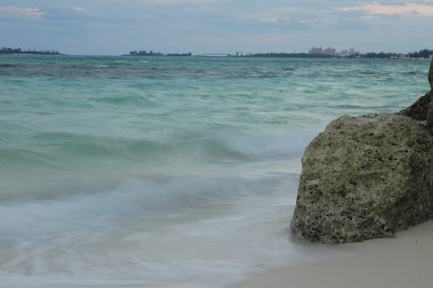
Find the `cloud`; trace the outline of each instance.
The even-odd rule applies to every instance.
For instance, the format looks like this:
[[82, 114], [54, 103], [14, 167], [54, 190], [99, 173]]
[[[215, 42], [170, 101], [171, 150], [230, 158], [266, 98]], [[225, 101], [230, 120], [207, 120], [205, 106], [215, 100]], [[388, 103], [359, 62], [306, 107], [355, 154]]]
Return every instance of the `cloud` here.
[[13, 7], [10, 6], [6, 7], [0, 7], [0, 11], [3, 11], [11, 16], [24, 16], [28, 18], [35, 19], [41, 19], [41, 16], [45, 14], [45, 12], [39, 12], [39, 8], [29, 8]]
[[370, 26], [366, 25], [359, 21], [344, 21], [337, 23], [329, 25], [333, 28], [347, 30], [366, 30], [370, 29]]
[[396, 13], [390, 14], [378, 13], [380, 14], [373, 14], [370, 16], [377, 17], [387, 19], [392, 19], [397, 20], [395, 19], [400, 19], [401, 17], [400, 15]]
[[211, 8], [206, 6], [204, 7], [188, 7], [183, 9], [177, 13], [176, 12], [177, 18], [181, 21], [187, 19], [195, 21], [200, 21], [200, 23], [211, 23], [213, 24], [218, 23], [223, 25], [233, 20], [226, 14], [224, 10], [217, 8]]
[[362, 6], [348, 7], [340, 7], [334, 8], [338, 11], [342, 11], [346, 12], [351, 11], [364, 11], [367, 15], [380, 17], [380, 15], [399, 15], [422, 16], [433, 16], [433, 6], [429, 5], [422, 5], [413, 3], [409, 3], [404, 5], [383, 5], [377, 2], [371, 3], [366, 3]]
[[26, 0], [0, 0], [0, 26], [8, 29], [0, 29], [0, 39], [8, 46], [19, 46], [31, 48], [51, 48], [66, 53], [122, 54], [133, 49], [167, 51], [190, 51], [194, 53], [217, 51], [217, 52], [241, 50], [245, 52], [285, 50], [307, 51], [313, 43], [344, 48], [349, 43], [358, 49], [373, 50], [389, 49], [387, 45], [402, 51], [428, 46], [429, 42], [425, 35], [426, 16], [433, 15], [433, 0], [303, 0], [156, 0], [46, 0], [42, 1]]
[[331, 15], [334, 15], [341, 18], [359, 18], [368, 15], [366, 12], [367, 11], [359, 10], [335, 10], [331, 12]]
[[261, 19], [258, 21], [254, 21], [257, 28], [268, 29], [278, 30], [282, 31], [293, 30], [310, 30], [312, 29], [311, 25], [315, 20], [302, 19], [287, 17], [279, 17], [277, 18]]
[[291, 30], [310, 30], [312, 29], [311, 24], [314, 20], [298, 19], [286, 17], [281, 17], [277, 19], [275, 23], [281, 27], [279, 28], [286, 30], [286, 29]]
[[[156, 4], [161, 4], [165, 5], [166, 4], [198, 4], [214, 2], [218, 2], [218, 0], [143, 0], [145, 1], [141, 0], [140, 1], [136, 1], [134, 2]], [[120, 3], [124, 2], [124, 0], [123, 0], [116, 1]]]
[[63, 8], [47, 6], [48, 7], [42, 7], [44, 14], [42, 18], [46, 20], [53, 20], [61, 22], [75, 20], [84, 20], [90, 17], [84, 8], [63, 7]]

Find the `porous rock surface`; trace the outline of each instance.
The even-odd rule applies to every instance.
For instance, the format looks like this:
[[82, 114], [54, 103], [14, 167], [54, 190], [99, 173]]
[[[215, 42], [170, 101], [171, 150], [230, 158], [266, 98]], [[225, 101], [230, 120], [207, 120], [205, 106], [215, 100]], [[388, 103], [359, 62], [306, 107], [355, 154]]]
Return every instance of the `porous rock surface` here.
[[429, 72], [428, 76], [428, 80], [432, 91], [433, 89], [433, 59], [430, 64]]
[[291, 224], [292, 231], [300, 236], [311, 240], [332, 243], [357, 242], [372, 238], [393, 237], [395, 232], [426, 221], [433, 218], [433, 162], [433, 137], [425, 127], [427, 121], [417, 121], [407, 116], [382, 113], [384, 114], [371, 114], [355, 117], [344, 115], [333, 121], [308, 145], [302, 158], [302, 170], [295, 209]]
[[323, 133], [319, 134], [307, 147], [302, 159], [302, 170], [295, 209], [291, 224], [292, 231], [300, 236], [311, 240], [332, 243], [357, 242], [373, 238], [393, 237], [395, 232], [426, 221], [433, 218], [433, 98], [433, 59], [429, 68], [428, 79], [431, 90], [412, 105], [396, 114], [371, 114], [354, 117], [344, 115], [330, 123]]
[[433, 103], [432, 99], [433, 89], [433, 59], [430, 64], [428, 75], [428, 79], [430, 86], [430, 91], [424, 96], [423, 96], [417, 101], [413, 104], [407, 108], [397, 113], [399, 115], [403, 115], [420, 121], [427, 120], [427, 128], [433, 132]]

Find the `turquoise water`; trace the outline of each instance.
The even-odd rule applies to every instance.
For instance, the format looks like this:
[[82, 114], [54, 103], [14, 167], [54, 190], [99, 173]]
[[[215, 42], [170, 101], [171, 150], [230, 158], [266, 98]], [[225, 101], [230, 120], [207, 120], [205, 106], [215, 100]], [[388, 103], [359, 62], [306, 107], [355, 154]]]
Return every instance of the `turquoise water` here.
[[295, 202], [302, 153], [309, 142], [332, 120], [344, 114], [393, 113], [405, 108], [429, 90], [427, 78], [429, 61], [272, 59], [210, 58], [1, 55], [0, 60], [0, 281], [4, 287], [79, 286], [84, 287], [133, 285], [151, 287], [221, 287], [244, 278], [253, 273], [276, 266], [293, 265], [329, 256], [331, 248], [305, 244], [290, 236], [288, 228]]

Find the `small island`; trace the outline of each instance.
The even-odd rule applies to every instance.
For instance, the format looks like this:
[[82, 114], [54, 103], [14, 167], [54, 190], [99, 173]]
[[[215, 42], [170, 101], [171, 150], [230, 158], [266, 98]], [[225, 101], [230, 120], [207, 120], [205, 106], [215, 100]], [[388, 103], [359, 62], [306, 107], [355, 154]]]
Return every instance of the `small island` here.
[[191, 52], [187, 53], [167, 53], [164, 51], [163, 53], [159, 52], [149, 51], [150, 52], [142, 51], [132, 51], [128, 54], [122, 55], [123, 56], [184, 56], [182, 57], [188, 56], [192, 56], [192, 54]]
[[63, 54], [62, 54], [56, 50], [38, 50], [40, 51], [33, 49], [35, 50], [29, 50], [31, 49], [26, 50], [19, 48], [14, 48], [2, 47], [0, 50], [0, 54], [33, 54], [52, 55], [65, 55]]

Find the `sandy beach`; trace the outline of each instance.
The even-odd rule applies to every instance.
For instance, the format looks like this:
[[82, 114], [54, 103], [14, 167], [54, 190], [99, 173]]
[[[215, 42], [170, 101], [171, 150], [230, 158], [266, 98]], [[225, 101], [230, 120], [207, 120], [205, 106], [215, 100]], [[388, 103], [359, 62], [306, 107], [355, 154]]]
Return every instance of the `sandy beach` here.
[[257, 275], [245, 282], [232, 286], [232, 288], [273, 288], [292, 287], [351, 288], [363, 288], [372, 287], [391, 288], [415, 287], [420, 288], [433, 286], [433, 220], [414, 227], [411, 227], [407, 230], [396, 233], [396, 238], [386, 238], [369, 240], [364, 242], [339, 245], [344, 250], [354, 252], [344, 257], [304, 265], [273, 270]]

